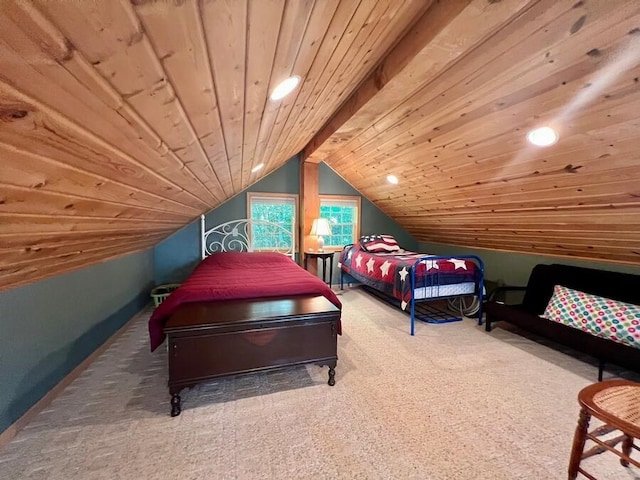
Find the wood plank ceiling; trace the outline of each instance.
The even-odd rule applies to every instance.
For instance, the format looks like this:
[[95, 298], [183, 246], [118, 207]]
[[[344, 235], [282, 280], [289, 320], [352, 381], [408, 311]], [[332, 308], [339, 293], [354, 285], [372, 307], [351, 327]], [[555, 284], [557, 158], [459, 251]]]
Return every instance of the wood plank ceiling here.
[[[101, 0], [86, 2], [62, 0], [2, 0], [0, 15], [0, 281], [0, 290], [151, 246], [206, 211], [238, 193], [297, 154], [415, 20], [429, 7], [430, 1], [248, 0], [162, 1]], [[274, 87], [292, 74], [299, 74], [304, 81], [294, 94], [279, 102], [267, 99]], [[263, 162], [266, 166], [257, 174], [250, 170]]]
[[[416, 24], [412, 35], [402, 41], [305, 149], [307, 161], [324, 161], [420, 240], [508, 251], [547, 254], [640, 265], [640, 1], [536, 0], [469, 1], [465, 8], [457, 8], [458, 2], [439, 2]], [[561, 136], [555, 145], [543, 149], [526, 143], [526, 132], [543, 125], [553, 126]], [[385, 179], [389, 173], [399, 177], [399, 185], [390, 185]], [[411, 42], [421, 34], [428, 38], [417, 46]], [[412, 57], [403, 63], [396, 59], [411, 52]]]
[[[0, 290], [150, 247], [190, 221], [256, 182], [304, 149], [306, 161], [324, 161], [420, 240], [514, 251], [556, 254], [639, 264], [640, 254], [640, 136], [640, 6], [636, 0], [382, 0], [183, 0], [179, 1], [107, 0], [72, 2], [65, 0], [2, 0], [0, 27]], [[545, 150], [526, 145], [525, 132], [542, 123], [556, 126], [561, 141]], [[293, 73], [302, 76], [302, 83], [292, 95], [277, 103], [267, 99], [276, 84]], [[400, 178], [396, 187], [383, 180], [390, 172]]]

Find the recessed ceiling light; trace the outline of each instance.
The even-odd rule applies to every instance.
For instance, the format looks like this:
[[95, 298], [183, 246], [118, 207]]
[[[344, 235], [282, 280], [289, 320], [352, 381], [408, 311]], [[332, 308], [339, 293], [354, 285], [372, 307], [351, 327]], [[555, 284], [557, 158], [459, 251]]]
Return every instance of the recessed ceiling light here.
[[301, 80], [300, 76], [296, 75], [286, 79], [277, 86], [275, 88], [271, 94], [269, 98], [273, 101], [280, 100], [292, 92], [297, 86]]
[[264, 167], [264, 163], [261, 163], [252, 168], [251, 172], [253, 173], [257, 172], [263, 168]]
[[388, 175], [387, 177], [387, 181], [390, 183], [394, 184], [398, 184], [398, 178], [394, 175]]
[[530, 131], [527, 135], [527, 140], [534, 145], [539, 146], [549, 146], [555, 144], [559, 138], [557, 132], [550, 127], [544, 126]]

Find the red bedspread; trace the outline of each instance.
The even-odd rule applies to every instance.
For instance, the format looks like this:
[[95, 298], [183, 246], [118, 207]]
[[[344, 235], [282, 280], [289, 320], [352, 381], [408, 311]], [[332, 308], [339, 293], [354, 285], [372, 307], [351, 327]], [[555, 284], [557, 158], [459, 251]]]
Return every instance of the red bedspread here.
[[[320, 279], [300, 267], [289, 258], [279, 253], [269, 252], [225, 252], [211, 255], [200, 263], [185, 282], [157, 307], [149, 321], [149, 332], [152, 352], [164, 341], [163, 327], [166, 321], [182, 303], [193, 302], [283, 296], [291, 296], [309, 294], [323, 295], [337, 307], [341, 309], [341, 303], [333, 291]], [[339, 324], [338, 333], [341, 333]]]
[[[448, 285], [469, 282], [478, 283], [479, 270], [474, 262], [470, 260], [451, 258], [446, 258], [403, 250], [394, 252], [372, 253], [363, 249], [358, 245], [348, 245], [343, 248], [339, 262], [340, 268], [357, 280], [403, 302], [401, 305], [404, 310], [406, 304], [410, 302], [413, 294], [411, 283], [411, 269], [416, 269], [415, 276], [420, 279], [416, 286]], [[416, 261], [422, 259], [416, 268]], [[433, 257], [433, 261], [426, 258]]]

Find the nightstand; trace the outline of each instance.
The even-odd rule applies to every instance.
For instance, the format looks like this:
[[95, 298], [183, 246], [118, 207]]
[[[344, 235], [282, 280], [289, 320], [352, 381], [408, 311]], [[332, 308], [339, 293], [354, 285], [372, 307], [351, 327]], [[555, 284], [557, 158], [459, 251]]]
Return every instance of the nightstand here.
[[[304, 252], [304, 268], [307, 269], [308, 260], [309, 258], [322, 260], [322, 278], [331, 288], [332, 282], [333, 257], [336, 252]], [[329, 266], [329, 279], [327, 283], [326, 276], [326, 266], [328, 260]]]

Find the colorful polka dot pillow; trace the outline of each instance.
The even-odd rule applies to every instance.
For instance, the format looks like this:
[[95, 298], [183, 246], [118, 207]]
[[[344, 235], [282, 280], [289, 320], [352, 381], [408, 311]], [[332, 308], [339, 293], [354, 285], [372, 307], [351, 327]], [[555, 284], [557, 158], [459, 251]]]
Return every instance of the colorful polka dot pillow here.
[[614, 300], [556, 285], [552, 296], [542, 316], [547, 319], [561, 323], [600, 337], [640, 348], [640, 306]]

